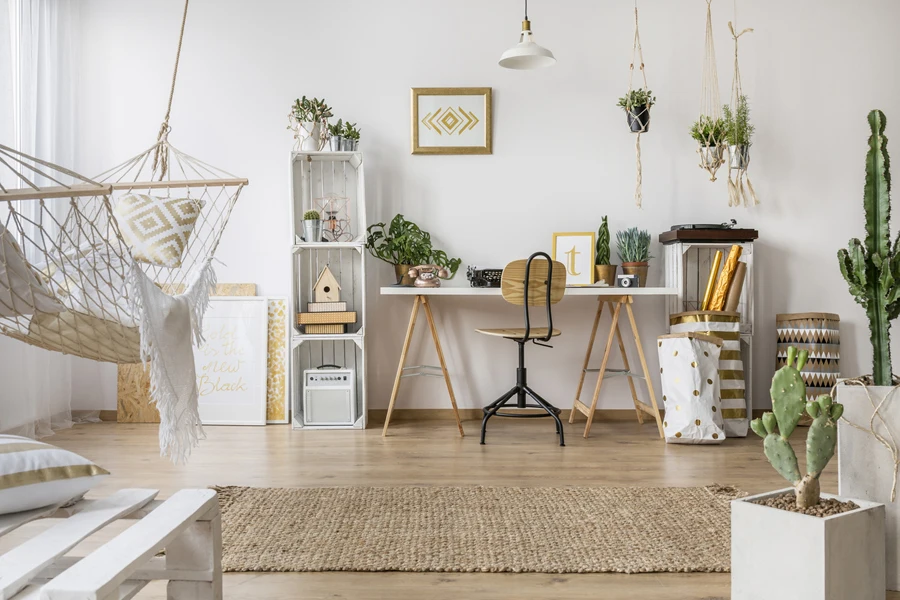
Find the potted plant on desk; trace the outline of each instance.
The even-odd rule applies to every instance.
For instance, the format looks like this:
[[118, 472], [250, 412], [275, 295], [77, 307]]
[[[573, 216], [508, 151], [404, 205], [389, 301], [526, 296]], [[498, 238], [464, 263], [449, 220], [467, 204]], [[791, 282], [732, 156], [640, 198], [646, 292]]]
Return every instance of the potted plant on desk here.
[[649, 251], [651, 240], [648, 230], [640, 230], [636, 227], [617, 232], [617, 245], [618, 255], [622, 263], [623, 272], [628, 275], [633, 274], [638, 276], [640, 287], [646, 287], [647, 276], [649, 267], [649, 259], [652, 258]]
[[411, 221], [407, 221], [402, 214], [397, 214], [388, 226], [382, 222], [367, 227], [366, 247], [372, 256], [394, 265], [398, 285], [412, 286], [415, 278], [409, 275], [410, 269], [420, 265], [435, 265], [449, 270], [452, 279], [461, 264], [461, 258], [449, 258], [445, 251], [433, 249], [430, 234]]
[[610, 234], [608, 226], [607, 216], [604, 216], [597, 236], [595, 252], [595, 269], [596, 275], [595, 280], [598, 282], [604, 281], [608, 286], [615, 286], [616, 278], [617, 265], [610, 264], [611, 255], [610, 250]]

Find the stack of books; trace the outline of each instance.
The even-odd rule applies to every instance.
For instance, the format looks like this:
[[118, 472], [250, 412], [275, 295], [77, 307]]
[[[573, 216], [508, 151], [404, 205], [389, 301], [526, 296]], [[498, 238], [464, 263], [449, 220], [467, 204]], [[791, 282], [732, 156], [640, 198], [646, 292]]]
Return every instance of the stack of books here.
[[355, 323], [357, 319], [357, 313], [353, 311], [347, 311], [347, 302], [340, 301], [336, 302], [311, 302], [307, 304], [307, 312], [297, 314], [297, 324], [304, 327], [304, 334], [339, 334], [346, 333], [347, 324]]

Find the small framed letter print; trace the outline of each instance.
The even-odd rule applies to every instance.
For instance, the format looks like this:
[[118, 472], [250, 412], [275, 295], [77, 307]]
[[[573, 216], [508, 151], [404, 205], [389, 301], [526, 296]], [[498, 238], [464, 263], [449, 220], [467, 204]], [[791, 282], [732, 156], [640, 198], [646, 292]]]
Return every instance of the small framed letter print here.
[[566, 266], [567, 278], [566, 285], [590, 285], [594, 283], [594, 256], [595, 232], [565, 232], [553, 234], [553, 245], [552, 252], [553, 260], [561, 262]]
[[492, 91], [490, 87], [478, 88], [411, 88], [411, 138], [412, 154], [492, 154]]

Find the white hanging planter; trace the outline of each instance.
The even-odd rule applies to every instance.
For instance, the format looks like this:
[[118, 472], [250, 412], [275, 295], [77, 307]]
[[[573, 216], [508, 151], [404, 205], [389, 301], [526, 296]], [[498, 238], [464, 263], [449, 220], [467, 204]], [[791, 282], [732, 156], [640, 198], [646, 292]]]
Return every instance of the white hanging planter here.
[[[885, 600], [885, 506], [879, 503], [853, 499], [859, 509], [827, 517], [816, 517], [761, 505], [752, 502], [794, 491], [788, 488], [731, 501], [731, 600]], [[844, 502], [846, 498], [822, 493], [822, 498], [835, 498]]]
[[875, 430], [888, 444], [892, 444], [892, 435], [900, 434], [900, 392], [895, 392], [895, 397], [884, 400], [894, 388], [887, 386], [855, 386], [839, 384], [837, 388], [837, 401], [844, 405], [844, 413], [838, 424], [838, 470], [839, 494], [860, 498], [870, 501], [884, 503], [886, 515], [886, 547], [887, 589], [900, 591], [900, 502], [892, 501], [892, 492], [894, 485], [895, 459], [892, 452], [869, 431], [864, 431], [854, 427], [851, 423], [868, 430], [876, 407], [881, 406], [874, 424]]

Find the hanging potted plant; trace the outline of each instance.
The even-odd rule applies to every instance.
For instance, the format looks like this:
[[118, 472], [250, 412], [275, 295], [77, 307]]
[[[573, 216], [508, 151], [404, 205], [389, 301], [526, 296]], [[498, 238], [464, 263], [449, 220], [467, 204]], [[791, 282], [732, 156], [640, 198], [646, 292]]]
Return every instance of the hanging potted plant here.
[[628, 125], [632, 133], [641, 133], [649, 131], [650, 119], [650, 108], [656, 103], [656, 98], [652, 95], [652, 91], [644, 89], [630, 90], [625, 96], [619, 98], [617, 106], [623, 108], [625, 112]]
[[322, 241], [323, 224], [318, 211], [314, 210], [307, 210], [303, 216], [303, 221], [304, 237], [306, 242], [318, 242]]
[[749, 152], [755, 127], [750, 121], [750, 110], [747, 95], [740, 95], [735, 111], [728, 105], [723, 105], [723, 112], [726, 131], [726, 139], [729, 147], [730, 167], [734, 169], [746, 169], [749, 164]]
[[646, 287], [647, 276], [649, 267], [649, 261], [652, 257], [649, 252], [651, 238], [648, 230], [640, 230], [636, 227], [617, 232], [617, 245], [618, 255], [622, 263], [623, 273], [628, 274], [633, 274], [638, 276], [640, 287]]
[[615, 281], [617, 269], [617, 265], [610, 264], [610, 242], [611, 240], [608, 225], [607, 216], [602, 217], [602, 223], [598, 230], [595, 251], [595, 269], [596, 275], [595, 280], [598, 282], [603, 281], [610, 286], [615, 286]]
[[357, 151], [360, 135], [360, 130], [356, 127], [356, 123], [345, 122], [343, 132], [343, 142], [342, 147], [344, 151]]
[[[734, 500], [731, 504], [732, 570], [732, 599], [737, 600], [763, 598], [784, 599], [885, 598], [885, 508], [883, 504], [820, 493], [819, 477], [834, 454], [838, 439], [837, 423], [845, 409], [827, 394], [807, 402], [802, 370], [808, 358], [808, 352], [789, 347], [786, 364], [774, 375], [770, 391], [773, 410], [750, 422], [752, 430], [763, 439], [764, 453], [770, 463], [793, 487]], [[807, 434], [805, 475], [801, 471], [794, 448], [788, 440], [805, 411], [813, 420]]]
[[326, 103], [324, 99], [320, 100], [316, 98], [310, 99], [304, 96], [300, 99], [296, 99], [289, 116], [290, 123], [288, 128], [295, 130], [295, 137], [300, 141], [299, 150], [306, 152], [313, 152], [321, 150], [324, 144], [324, 129], [327, 125], [327, 119], [333, 116], [330, 108]]
[[450, 271], [450, 279], [454, 276], [461, 264], [461, 258], [449, 258], [445, 251], [433, 249], [430, 234], [411, 221], [407, 221], [402, 214], [397, 214], [388, 226], [382, 222], [367, 227], [366, 247], [372, 256], [394, 265], [398, 285], [413, 286], [415, 278], [408, 275], [411, 268], [420, 265], [436, 265]]
[[879, 109], [868, 114], [871, 133], [868, 143], [863, 204], [866, 222], [864, 241], [851, 238], [848, 248], [839, 250], [838, 258], [841, 271], [848, 284], [851, 295], [865, 310], [868, 321], [873, 354], [872, 374], [841, 381], [836, 388], [837, 398], [846, 408], [844, 418], [839, 424], [841, 447], [839, 454], [839, 488], [842, 493], [886, 504], [888, 516], [887, 544], [889, 561], [887, 565], [887, 588], [893, 590], [900, 589], [900, 506], [896, 499], [897, 471], [900, 454], [897, 444], [900, 439], [900, 396], [897, 391], [898, 378], [892, 375], [890, 324], [900, 313], [900, 240], [891, 241], [890, 165], [885, 134], [886, 117]]
[[692, 138], [698, 142], [701, 161], [701, 167], [708, 169], [715, 169], [723, 163], [723, 146], [727, 138], [727, 128], [725, 120], [721, 118], [702, 115], [693, 124], [690, 131]]
[[337, 123], [333, 125], [328, 125], [329, 141], [329, 147], [331, 151], [342, 151], [342, 145], [343, 123], [340, 118]]

